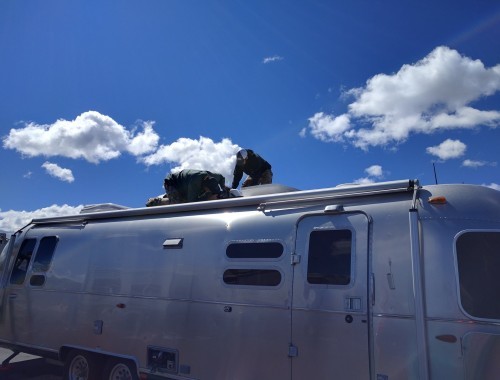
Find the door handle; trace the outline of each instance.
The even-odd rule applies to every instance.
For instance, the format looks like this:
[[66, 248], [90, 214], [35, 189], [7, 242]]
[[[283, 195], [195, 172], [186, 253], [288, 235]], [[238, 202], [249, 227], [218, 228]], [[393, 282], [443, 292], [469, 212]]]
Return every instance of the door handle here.
[[17, 294], [13, 293], [14, 294], [9, 294], [9, 299], [13, 299], [17, 298]]

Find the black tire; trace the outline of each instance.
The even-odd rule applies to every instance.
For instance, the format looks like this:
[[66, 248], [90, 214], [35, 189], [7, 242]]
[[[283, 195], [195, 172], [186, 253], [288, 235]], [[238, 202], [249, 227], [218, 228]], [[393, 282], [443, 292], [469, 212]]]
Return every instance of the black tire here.
[[102, 373], [102, 363], [98, 355], [89, 352], [76, 350], [72, 350], [65, 361], [64, 370], [64, 380], [92, 380], [101, 379]]
[[106, 380], [139, 380], [136, 367], [134, 363], [130, 361], [122, 359], [111, 358], [107, 360], [105, 368], [103, 374], [104, 374], [103, 379]]

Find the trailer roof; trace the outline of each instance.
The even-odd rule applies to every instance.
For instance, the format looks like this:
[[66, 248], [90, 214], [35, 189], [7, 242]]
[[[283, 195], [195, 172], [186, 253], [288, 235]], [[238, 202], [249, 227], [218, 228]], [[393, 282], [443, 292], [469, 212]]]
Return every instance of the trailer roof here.
[[66, 216], [53, 217], [33, 219], [31, 224], [39, 224], [73, 222], [100, 219], [119, 218], [135, 216], [166, 214], [193, 211], [199, 211], [211, 209], [223, 209], [243, 207], [254, 205], [260, 210], [264, 210], [272, 205], [295, 203], [305, 203], [316, 202], [320, 200], [373, 195], [384, 193], [407, 192], [412, 191], [419, 186], [418, 180], [405, 180], [375, 183], [362, 185], [352, 184], [340, 185], [336, 187], [310, 190], [299, 190], [279, 184], [269, 185], [262, 185], [247, 189], [243, 189], [241, 197], [199, 202], [150, 207], [134, 208], [113, 204], [93, 205], [89, 206], [84, 213]]

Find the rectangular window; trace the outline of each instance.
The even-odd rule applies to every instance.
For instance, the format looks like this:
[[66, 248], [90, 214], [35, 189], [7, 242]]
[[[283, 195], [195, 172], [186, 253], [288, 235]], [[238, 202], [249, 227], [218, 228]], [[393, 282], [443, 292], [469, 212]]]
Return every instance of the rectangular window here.
[[229, 269], [224, 272], [223, 276], [223, 280], [226, 284], [233, 285], [267, 286], [276, 286], [280, 284], [281, 280], [281, 274], [278, 270], [262, 269]]
[[315, 230], [310, 233], [307, 281], [311, 284], [342, 285], [347, 285], [351, 282], [352, 238], [352, 232], [349, 230]]
[[499, 274], [500, 262], [500, 232], [489, 232], [480, 231], [476, 232], [466, 232], [459, 236], [456, 241], [456, 252], [457, 260], [460, 297], [461, 304], [465, 312], [474, 317], [486, 319], [500, 319], [500, 302], [498, 296], [500, 293], [500, 278]]
[[48, 236], [43, 238], [42, 238], [38, 247], [34, 261], [33, 268], [33, 272], [46, 272], [48, 269], [51, 262], [58, 239], [56, 236]]
[[7, 251], [8, 241], [5, 237], [5, 240], [2, 240], [4, 235], [6, 234], [0, 234], [0, 281], [1, 283], [1, 278], [3, 274], [4, 270], [4, 266], [6, 262], [7, 255]]
[[278, 258], [282, 255], [284, 250], [282, 244], [278, 242], [240, 242], [236, 243], [229, 244], [226, 250], [226, 254], [228, 258], [237, 259], [269, 259]]
[[36, 239], [25, 239], [22, 243], [18, 253], [10, 279], [10, 284], [22, 285], [24, 282], [28, 268], [36, 243]]

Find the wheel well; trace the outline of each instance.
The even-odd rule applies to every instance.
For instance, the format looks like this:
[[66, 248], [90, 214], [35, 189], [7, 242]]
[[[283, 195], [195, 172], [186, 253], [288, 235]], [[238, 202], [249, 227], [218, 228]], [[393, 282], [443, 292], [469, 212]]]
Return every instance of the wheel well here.
[[65, 362], [68, 357], [69, 353], [74, 350], [81, 352], [91, 353], [104, 362], [104, 361], [113, 360], [119, 361], [126, 362], [130, 363], [137, 371], [139, 367], [137, 363], [133, 358], [114, 355], [112, 353], [104, 352], [100, 352], [96, 350], [89, 349], [80, 347], [66, 346], [62, 346], [59, 351], [59, 357], [60, 361]]

